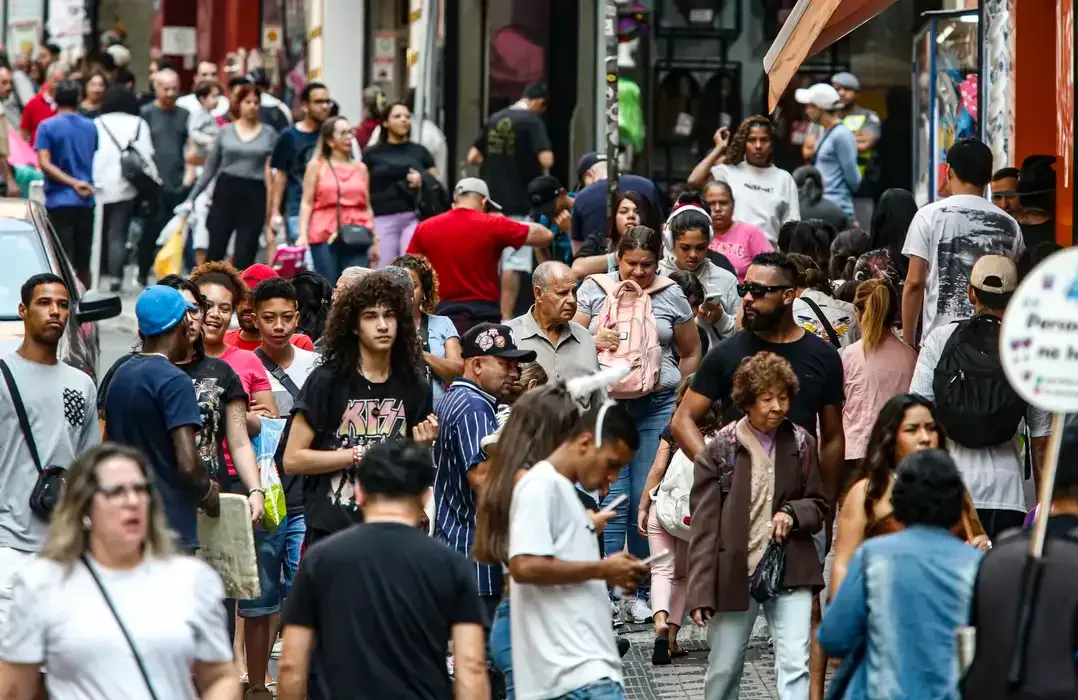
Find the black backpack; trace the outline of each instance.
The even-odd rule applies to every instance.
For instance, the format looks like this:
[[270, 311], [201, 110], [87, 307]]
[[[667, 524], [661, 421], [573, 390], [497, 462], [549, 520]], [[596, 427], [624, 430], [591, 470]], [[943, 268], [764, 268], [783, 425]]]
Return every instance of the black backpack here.
[[139, 196], [145, 200], [156, 200], [161, 184], [152, 174], [148, 163], [133, 145], [138, 139], [143, 121], [140, 119], [134, 138], [128, 143], [126, 147], [122, 147], [103, 120], [98, 121], [120, 152], [120, 169], [122, 177], [134, 186]]
[[1028, 406], [1012, 388], [1003, 371], [999, 356], [1000, 320], [992, 316], [978, 315], [970, 319], [957, 322], [957, 327], [945, 345], [934, 373], [933, 383], [936, 405], [936, 418], [955, 442], [968, 448], [985, 448], [1005, 443], [1013, 438]]

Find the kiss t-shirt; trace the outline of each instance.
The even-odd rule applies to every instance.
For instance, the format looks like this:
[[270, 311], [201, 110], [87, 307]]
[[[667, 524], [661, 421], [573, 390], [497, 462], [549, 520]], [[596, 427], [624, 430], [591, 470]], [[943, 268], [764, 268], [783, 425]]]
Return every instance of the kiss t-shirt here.
[[[417, 375], [411, 376], [394, 372], [384, 383], [370, 382], [360, 375], [345, 379], [338, 377], [330, 366], [320, 365], [308, 377], [295, 402], [292, 414], [302, 414], [315, 433], [310, 449], [323, 450], [349, 449], [358, 446], [364, 451], [374, 445], [389, 439], [411, 439], [412, 428], [432, 413], [431, 387]], [[335, 532], [363, 519], [356, 497], [355, 469], [350, 469], [337, 472], [307, 476], [304, 480], [304, 511], [308, 528], [327, 533]]]

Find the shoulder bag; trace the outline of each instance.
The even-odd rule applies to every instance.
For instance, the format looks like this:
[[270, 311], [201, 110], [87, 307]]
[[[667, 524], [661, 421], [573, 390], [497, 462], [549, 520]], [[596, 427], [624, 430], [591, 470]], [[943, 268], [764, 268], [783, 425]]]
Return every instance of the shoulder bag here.
[[822, 310], [817, 303], [807, 297], [803, 296], [799, 298], [809, 306], [820, 321], [822, 326], [832, 345], [837, 348], [841, 348], [841, 343], [838, 335]]
[[28, 448], [39, 475], [31, 492], [29, 503], [32, 512], [43, 520], [49, 520], [60, 499], [66, 479], [66, 468], [58, 466], [43, 467], [22, 398], [6, 361], [0, 360], [0, 370], [3, 374]]
[[258, 357], [266, 370], [289, 392], [294, 400], [301, 391], [287, 374], [286, 371], [275, 362], [259, 347], [254, 350], [254, 354]]
[[336, 184], [337, 194], [336, 208], [337, 226], [337, 244], [347, 247], [362, 250], [368, 250], [373, 244], [373, 233], [367, 226], [352, 224], [342, 224], [342, 207], [341, 202], [342, 192], [340, 180], [331, 162], [327, 159], [326, 164], [333, 175]]
[[93, 567], [89, 562], [85, 553], [80, 557], [90, 574], [94, 582], [122, 633], [131, 651], [148, 690], [152, 700], [158, 700], [143, 660], [130, 634], [123, 623], [105, 589]]

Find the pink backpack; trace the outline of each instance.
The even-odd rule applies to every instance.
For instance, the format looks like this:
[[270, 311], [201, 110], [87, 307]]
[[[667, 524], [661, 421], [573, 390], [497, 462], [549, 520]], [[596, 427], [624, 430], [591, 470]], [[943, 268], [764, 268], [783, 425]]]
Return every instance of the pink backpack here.
[[615, 283], [607, 274], [598, 274], [588, 277], [599, 285], [607, 295], [598, 317], [598, 328], [604, 328], [613, 324], [619, 334], [620, 342], [616, 351], [603, 350], [598, 352], [599, 367], [629, 366], [630, 370], [626, 376], [610, 385], [609, 392], [610, 396], [617, 399], [637, 398], [649, 394], [658, 383], [663, 353], [659, 340], [650, 296], [674, 284], [669, 278], [657, 276], [648, 289], [644, 291], [635, 281], [627, 280]]

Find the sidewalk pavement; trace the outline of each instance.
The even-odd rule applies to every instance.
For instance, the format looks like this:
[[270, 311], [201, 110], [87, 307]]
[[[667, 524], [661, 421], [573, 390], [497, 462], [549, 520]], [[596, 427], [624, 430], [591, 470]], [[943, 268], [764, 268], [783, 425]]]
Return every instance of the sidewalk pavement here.
[[[703, 700], [704, 680], [707, 664], [708, 648], [704, 630], [689, 624], [682, 628], [678, 638], [681, 648], [689, 652], [688, 656], [675, 659], [669, 666], [654, 666], [651, 662], [654, 634], [652, 624], [627, 624], [618, 629], [619, 633], [630, 641], [632, 646], [623, 660], [626, 693], [629, 700]], [[755, 624], [746, 653], [745, 666], [740, 695], [741, 700], [760, 700], [777, 698], [774, 670], [774, 654], [768, 642], [768, 628], [762, 614]]]

